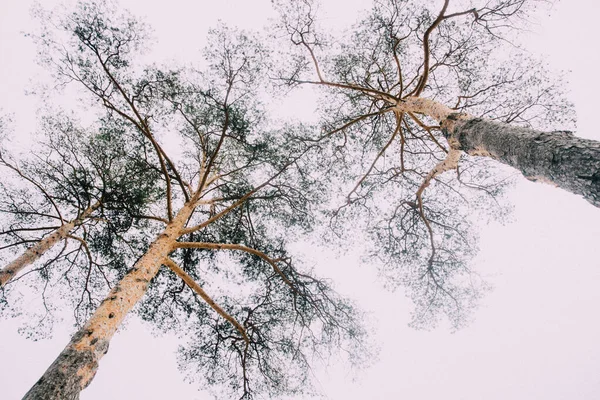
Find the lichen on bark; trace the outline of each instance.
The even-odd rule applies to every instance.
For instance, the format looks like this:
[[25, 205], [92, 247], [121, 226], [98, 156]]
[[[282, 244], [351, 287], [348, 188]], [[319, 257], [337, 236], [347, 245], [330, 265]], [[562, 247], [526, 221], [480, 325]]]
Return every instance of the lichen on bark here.
[[600, 207], [600, 142], [577, 137], [567, 131], [544, 132], [484, 119], [473, 118], [456, 124], [452, 131], [445, 130], [445, 136], [457, 139], [461, 150], [476, 156], [485, 155], [518, 169], [527, 179], [549, 183], [575, 194], [579, 194], [596, 207]]

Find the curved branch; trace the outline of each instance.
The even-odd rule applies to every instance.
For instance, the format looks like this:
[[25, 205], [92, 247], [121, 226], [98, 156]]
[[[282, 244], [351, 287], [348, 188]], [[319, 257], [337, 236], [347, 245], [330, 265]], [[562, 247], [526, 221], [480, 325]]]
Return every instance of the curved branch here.
[[416, 97], [420, 95], [424, 89], [428, 79], [429, 75], [430, 53], [430, 47], [429, 38], [434, 29], [444, 20], [444, 15], [447, 9], [449, 4], [449, 0], [444, 0], [444, 4], [441, 11], [436, 19], [432, 24], [426, 31], [423, 38], [423, 47], [424, 55], [423, 66], [424, 70], [415, 89], [411, 92], [410, 96], [414, 96]]
[[402, 117], [398, 115], [400, 113], [396, 113], [397, 121], [396, 127], [392, 135], [388, 141], [384, 146], [379, 152], [366, 172], [359, 180], [354, 187], [349, 193], [347, 197], [348, 202], [350, 202], [350, 196], [357, 191], [360, 185], [364, 182], [371, 172], [375, 166], [377, 162], [386, 151], [393, 142], [396, 137], [401, 130], [401, 126], [400, 121]]
[[235, 244], [216, 243], [198, 242], [176, 242], [174, 246], [176, 248], [197, 248], [204, 249], [227, 250], [237, 250], [246, 252], [257, 256], [266, 261], [288, 286], [290, 286], [292, 290], [296, 291], [295, 287], [276, 264], [276, 260], [274, 260], [264, 253], [258, 250], [246, 246]]
[[202, 289], [198, 283], [194, 281], [192, 277], [191, 277], [170, 258], [166, 257], [162, 262], [166, 266], [178, 276], [196, 293], [215, 311], [222, 317], [233, 325], [243, 338], [246, 343], [250, 343], [250, 340], [245, 330], [238, 321], [224, 310]]

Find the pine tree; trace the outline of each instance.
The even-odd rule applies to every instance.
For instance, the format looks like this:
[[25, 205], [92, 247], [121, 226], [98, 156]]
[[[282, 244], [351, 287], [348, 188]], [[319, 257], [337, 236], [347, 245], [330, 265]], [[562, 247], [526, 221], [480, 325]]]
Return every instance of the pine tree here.
[[329, 37], [317, 14], [317, 1], [277, 2], [282, 16], [278, 31], [285, 34], [288, 45], [278, 43], [286, 60], [279, 74], [280, 81], [292, 87], [300, 85], [318, 88], [321, 94], [321, 141], [331, 145], [324, 167], [344, 193], [331, 214], [331, 225], [342, 233], [349, 222], [362, 221], [373, 240], [371, 257], [381, 259], [389, 282], [405, 285], [416, 306], [413, 324], [420, 327], [432, 326], [444, 314], [455, 327], [463, 325], [486, 287], [469, 268], [469, 260], [477, 251], [476, 218], [506, 215], [506, 208], [498, 201], [511, 173], [498, 167], [499, 162], [517, 169], [528, 179], [545, 182], [580, 195], [597, 207], [600, 203], [600, 144], [596, 141], [579, 138], [559, 127], [572, 125], [571, 105], [564, 97], [560, 79], [553, 78], [543, 64], [527, 55], [512, 43], [530, 14], [540, 2], [533, 0], [503, 0], [467, 2], [394, 0], [377, 0], [344, 37]]
[[[59, 243], [65, 242], [64, 249], [54, 257], [59, 259], [72, 250], [67, 244], [70, 240], [79, 248], [99, 247], [98, 240], [106, 240], [128, 230], [140, 221], [147, 218], [143, 213], [146, 205], [154, 200], [156, 188], [152, 187], [158, 175], [148, 164], [138, 146], [129, 144], [136, 138], [128, 137], [115, 126], [104, 124], [97, 133], [90, 133], [78, 126], [74, 118], [60, 113], [44, 117], [42, 123], [41, 143], [29, 154], [12, 157], [5, 151], [0, 152], [0, 162], [7, 172], [7, 177], [14, 180], [2, 182], [3, 209], [5, 228], [1, 234], [4, 239], [4, 249], [15, 249], [31, 243], [35, 243], [0, 271], [0, 284], [5, 287], [17, 274]], [[112, 240], [104, 246], [106, 251], [111, 251]], [[48, 267], [55, 260], [49, 260], [44, 268]]]
[[[63, 16], [45, 15], [51, 29], [59, 26], [60, 32], [45, 31], [38, 39], [45, 61], [60, 81], [78, 84], [98, 110], [100, 126], [117, 124], [137, 139], [127, 143], [146, 155], [140, 160], [159, 173], [159, 197], [148, 206], [151, 226], [133, 230], [151, 244], [137, 253], [138, 259], [116, 284], [37, 383], [25, 394], [25, 399], [74, 399], [91, 382], [111, 339], [127, 315], [140, 300], [139, 314], [162, 330], [174, 330], [193, 339], [183, 348], [181, 366], [202, 372], [201, 378], [206, 385], [218, 385], [245, 399], [262, 392], [279, 395], [308, 392], [310, 354], [338, 349], [345, 342], [353, 354], [364, 336], [356, 309], [346, 300], [332, 291], [327, 282], [316, 278], [287, 249], [287, 244], [313, 225], [312, 204], [318, 201], [320, 191], [313, 166], [302, 159], [315, 148], [303, 126], [270, 127], [257, 99], [267, 59], [264, 49], [251, 36], [222, 27], [212, 31], [207, 53], [208, 69], [201, 71], [136, 65], [135, 60], [146, 36], [144, 24], [103, 1], [79, 3], [75, 12]], [[179, 139], [185, 151], [172, 154], [164, 143]], [[218, 282], [226, 282], [218, 292]]]

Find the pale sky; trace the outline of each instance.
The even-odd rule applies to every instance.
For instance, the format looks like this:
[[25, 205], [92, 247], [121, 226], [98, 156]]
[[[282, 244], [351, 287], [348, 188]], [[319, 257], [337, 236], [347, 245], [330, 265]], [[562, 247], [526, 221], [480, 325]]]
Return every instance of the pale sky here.
[[[485, 298], [471, 325], [455, 333], [441, 327], [428, 333], [408, 328], [410, 305], [400, 290], [394, 293], [384, 291], [374, 268], [359, 267], [353, 254], [341, 259], [322, 258], [317, 267], [318, 275], [333, 277], [339, 292], [355, 298], [364, 310], [372, 314], [375, 341], [381, 348], [380, 360], [371, 368], [360, 372], [355, 380], [343, 365], [333, 364], [328, 371], [317, 367], [318, 388], [330, 399], [438, 399], [457, 400], [544, 399], [600, 399], [600, 210], [573, 195], [543, 184], [520, 180], [507, 196], [515, 207], [512, 223], [502, 226], [495, 224], [482, 227], [481, 251], [473, 267], [495, 287]], [[527, 40], [533, 53], [546, 54], [550, 68], [571, 70], [568, 86], [578, 115], [577, 135], [600, 140], [597, 124], [600, 88], [597, 19], [600, 7], [596, 0], [564, 0], [554, 8], [551, 17], [541, 16], [535, 33]], [[175, 343], [170, 337], [154, 338], [146, 327], [132, 320], [128, 329], [116, 334], [93, 382], [82, 394], [82, 400], [111, 399], [211, 399], [209, 395], [183, 382], [175, 364]], [[206, 31], [220, 19], [232, 25], [259, 27], [271, 12], [269, 1], [195, 1], [173, 0], [152, 3], [128, 0], [120, 2], [137, 14], [145, 15], [154, 27], [159, 40], [157, 52], [167, 58], [191, 60], [198, 59]], [[19, 32], [30, 30], [33, 25], [28, 11], [33, 2], [28, 0], [2, 0], [0, 7], [0, 108], [16, 114], [17, 134], [23, 134], [34, 126], [32, 99], [22, 95], [36, 73], [34, 46]], [[34, 342], [23, 339], [16, 332], [19, 322], [2, 320], [0, 324], [0, 385], [3, 399], [20, 399], [69, 341], [70, 327], [58, 328], [52, 340]], [[368, 1], [329, 1], [324, 6], [333, 24], [356, 15], [356, 10], [369, 5]], [[344, 9], [343, 19], [334, 12]]]

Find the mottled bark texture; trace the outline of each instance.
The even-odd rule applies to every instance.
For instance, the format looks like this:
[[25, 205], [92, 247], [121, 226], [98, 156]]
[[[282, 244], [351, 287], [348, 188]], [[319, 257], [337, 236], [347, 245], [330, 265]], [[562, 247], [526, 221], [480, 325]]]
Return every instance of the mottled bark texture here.
[[77, 218], [64, 224], [49, 235], [24, 252], [0, 271], [0, 287], [2, 287], [15, 277], [20, 271], [40, 258], [44, 253], [50, 249], [56, 244], [66, 238], [69, 233], [77, 226], [84, 222], [91, 214], [95, 209], [99, 207], [100, 203], [96, 203], [87, 209]]
[[575, 194], [581, 195], [594, 206], [600, 207], [600, 142], [576, 137], [568, 131], [543, 132], [483, 119], [472, 118], [456, 121], [451, 132], [447, 128], [444, 133], [447, 137], [455, 139], [460, 149], [472, 155], [487, 156], [518, 169], [527, 179], [549, 183]]
[[176, 241], [193, 210], [193, 206], [188, 202], [149, 247], [148, 251], [136, 262], [132, 268], [111, 291], [87, 322], [73, 338], [67, 346], [39, 380], [25, 396], [25, 400], [47, 400], [78, 399], [80, 393], [92, 380], [96, 372], [99, 361], [107, 351], [110, 340], [127, 314], [146, 292], [149, 282], [157, 273], [163, 261], [173, 249]]
[[[86, 376], [80, 373], [81, 366], [86, 366], [95, 372], [98, 362], [92, 351], [88, 350], [76, 350], [75, 346], [87, 332], [80, 331], [74, 336], [69, 344], [52, 364], [46, 372], [23, 398], [25, 400], [59, 399], [70, 400], [78, 400], [81, 389], [86, 386]], [[108, 349], [108, 341], [101, 343], [97, 343], [97, 348], [102, 346], [105, 354]]]

